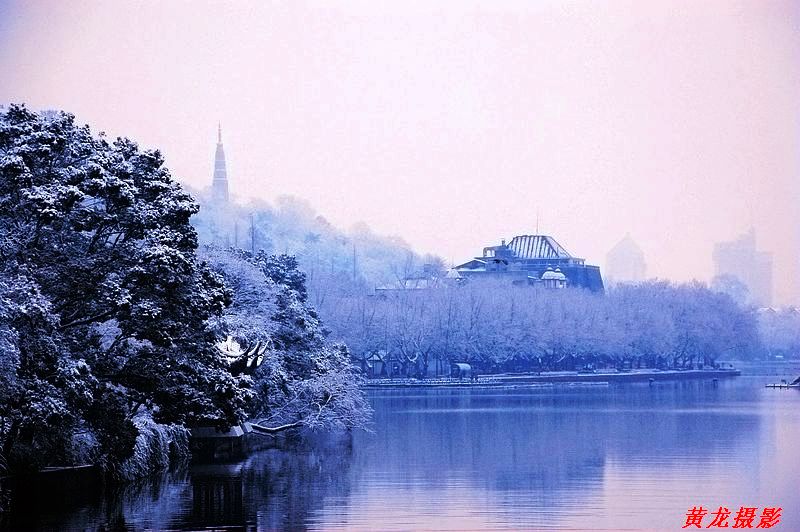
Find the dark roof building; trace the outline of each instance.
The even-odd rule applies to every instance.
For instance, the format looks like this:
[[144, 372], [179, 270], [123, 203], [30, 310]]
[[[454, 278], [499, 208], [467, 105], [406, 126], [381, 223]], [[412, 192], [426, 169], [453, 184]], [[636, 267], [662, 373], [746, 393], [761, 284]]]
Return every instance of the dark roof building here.
[[509, 280], [515, 284], [539, 285], [549, 288], [580, 287], [599, 292], [604, 290], [599, 267], [585, 264], [585, 260], [573, 256], [551, 236], [541, 235], [520, 235], [513, 238], [507, 245], [504, 239], [499, 246], [484, 247], [482, 255], [454, 268], [460, 276], [466, 279], [488, 279]]

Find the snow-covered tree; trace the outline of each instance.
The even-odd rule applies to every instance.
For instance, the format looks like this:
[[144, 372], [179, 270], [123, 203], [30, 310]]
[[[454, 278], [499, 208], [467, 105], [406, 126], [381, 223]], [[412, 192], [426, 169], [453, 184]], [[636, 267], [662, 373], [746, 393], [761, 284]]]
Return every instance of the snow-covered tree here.
[[336, 300], [332, 305], [336, 312], [325, 315], [334, 338], [345, 342], [353, 348], [355, 357], [366, 367], [370, 358], [392, 363], [382, 365], [389, 374], [398, 366], [402, 375], [423, 376], [432, 373], [447, 374], [451, 362], [469, 362], [480, 372], [573, 369], [584, 367], [690, 367], [713, 365], [721, 356], [744, 358], [760, 351], [755, 316], [752, 310], [738, 306], [728, 295], [713, 291], [700, 284], [678, 285], [661, 281], [616, 286], [603, 296], [578, 289], [551, 290], [486, 281], [421, 290], [402, 290], [378, 296], [349, 296]]
[[0, 434], [3, 455], [11, 467], [39, 466], [45, 461], [68, 462], [74, 435], [90, 433], [95, 460], [112, 468], [131, 453], [137, 432], [132, 420], [137, 413], [148, 412], [157, 422], [233, 424], [243, 419], [248, 394], [246, 377], [234, 377], [228, 370], [228, 361], [216, 347], [216, 335], [208, 326], [209, 320], [222, 312], [231, 296], [219, 277], [194, 257], [198, 239], [188, 220], [199, 208], [171, 177], [159, 152], [142, 150], [131, 140], [94, 137], [88, 127], [75, 125], [73, 116], [65, 113], [37, 114], [14, 104], [0, 116], [0, 302], [3, 383]]
[[734, 275], [728, 274], [721, 274], [714, 277], [711, 282], [710, 286], [712, 290], [729, 295], [736, 303], [743, 306], [747, 304], [750, 297], [750, 293], [747, 285]]
[[789, 358], [798, 358], [800, 354], [800, 310], [796, 308], [786, 308], [778, 310], [769, 308], [758, 311], [758, 317], [759, 331], [764, 343], [765, 354], [772, 356], [778, 355]]
[[299, 270], [295, 257], [285, 255], [268, 255], [262, 252], [255, 255], [239, 250], [221, 250], [209, 247], [204, 252], [204, 256], [232, 290], [232, 303], [219, 319], [215, 320], [220, 335], [228, 338], [229, 352], [235, 364], [243, 357], [241, 367], [247, 368], [253, 377], [255, 395], [249, 415], [258, 421], [253, 427], [262, 432], [274, 433], [290, 429], [350, 429], [364, 426], [368, 420], [370, 408], [360, 387], [362, 378], [351, 362], [350, 353], [344, 345], [332, 344], [326, 340], [326, 332], [314, 308], [308, 303], [304, 274]]

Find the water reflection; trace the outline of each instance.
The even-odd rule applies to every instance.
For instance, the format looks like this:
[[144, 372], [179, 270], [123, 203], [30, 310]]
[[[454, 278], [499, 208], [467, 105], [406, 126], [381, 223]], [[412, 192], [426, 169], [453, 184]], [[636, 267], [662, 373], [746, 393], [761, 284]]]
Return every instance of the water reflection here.
[[536, 529], [552, 527], [585, 529], [680, 528], [688, 506], [784, 506], [783, 528], [800, 530], [800, 498], [793, 487], [800, 476], [800, 459], [792, 450], [800, 437], [800, 392], [764, 390], [762, 378], [744, 378], [728, 381], [700, 381], [600, 387], [555, 387], [539, 389], [383, 391], [372, 394], [375, 417], [371, 433], [357, 433], [351, 438], [312, 442], [291, 451], [264, 450], [237, 464], [194, 466], [101, 496], [90, 489], [84, 498], [54, 505], [50, 495], [36, 506], [19, 498], [12, 528], [139, 529], [318, 529], [331, 530], [486, 529]]
[[192, 503], [191, 512], [184, 519], [180, 520], [180, 526], [187, 528], [218, 527], [244, 527], [248, 522], [254, 522], [253, 516], [247, 516], [244, 505], [243, 490], [244, 484], [240, 465], [227, 466], [223, 465], [194, 467], [191, 472]]
[[[651, 494], [657, 486], [660, 467], [677, 466], [677, 475], [688, 482], [699, 473], [716, 474], [717, 465], [741, 452], [752, 452], [751, 437], [760, 430], [761, 414], [748, 391], [756, 388], [696, 381], [663, 384], [581, 388], [559, 387], [535, 390], [454, 392], [443, 390], [411, 395], [397, 391], [375, 394], [376, 434], [356, 439], [356, 469], [361, 476], [350, 506], [372, 508], [375, 499], [391, 498], [393, 492], [419, 495], [421, 485], [430, 501], [416, 505], [413, 513], [393, 512], [401, 522], [436, 528], [501, 528], [567, 526], [579, 528], [605, 526], [612, 529], [624, 523], [634, 527], [648, 526], [641, 518], [648, 509], [664, 522], [678, 522], [687, 508], [672, 496], [661, 509], [657, 500], [641, 509], [631, 508], [612, 514], [606, 511], [611, 497], [629, 498], [625, 485], [609, 484], [608, 471], [643, 466], [649, 471], [651, 484], [642, 489]], [[372, 522], [353, 512], [345, 523], [324, 519], [319, 523], [322, 528], [369, 528]], [[698, 496], [704, 493], [699, 484], [683, 486], [684, 494]], [[461, 507], [451, 508], [436, 501], [462, 499]], [[743, 467], [752, 474], [758, 467], [744, 463]], [[379, 523], [391, 528], [390, 518]]]
[[[100, 489], [96, 484], [85, 483], [79, 490], [37, 484], [17, 491], [12, 501], [13, 512], [2, 520], [2, 529], [83, 530], [189, 530], [206, 529], [247, 530], [258, 529], [279, 530], [304, 528], [311, 513], [319, 509], [329, 494], [346, 496], [349, 490], [348, 468], [352, 461], [352, 441], [348, 436], [334, 439], [312, 440], [295, 446], [289, 451], [274, 448], [261, 451], [240, 463], [192, 465], [119, 488]], [[67, 498], [65, 505], [57, 503]]]
[[[349, 503], [350, 508], [372, 508], [397, 494], [416, 498], [413, 513], [395, 508], [389, 516], [350, 511], [344, 520], [338, 514], [315, 523], [321, 528], [404, 528], [395, 522], [430, 528], [453, 529], [476, 528], [675, 528], [691, 504], [800, 507], [800, 500], [787, 483], [800, 475], [799, 458], [780, 442], [800, 438], [800, 394], [775, 395], [764, 389], [760, 378], [742, 378], [731, 381], [699, 381], [584, 388], [556, 387], [552, 389], [462, 392], [456, 395], [447, 390], [412, 395], [389, 391], [375, 396], [377, 434], [356, 439], [356, 471], [362, 473]], [[798, 515], [785, 516], [784, 523], [798, 530]]]

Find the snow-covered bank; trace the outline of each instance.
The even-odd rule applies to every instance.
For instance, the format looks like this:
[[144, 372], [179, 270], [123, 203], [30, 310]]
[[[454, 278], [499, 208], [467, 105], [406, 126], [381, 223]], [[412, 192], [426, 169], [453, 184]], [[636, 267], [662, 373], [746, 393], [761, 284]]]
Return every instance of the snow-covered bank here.
[[543, 383], [593, 383], [647, 381], [714, 378], [736, 377], [740, 375], [742, 371], [735, 369], [716, 369], [714, 370], [634, 370], [622, 372], [616, 371], [588, 373], [570, 372], [550, 372], [519, 374], [509, 374], [482, 376], [475, 380], [447, 378], [431, 379], [377, 379], [369, 381], [365, 386], [368, 388], [405, 387], [464, 387], [487, 386], [501, 386]]

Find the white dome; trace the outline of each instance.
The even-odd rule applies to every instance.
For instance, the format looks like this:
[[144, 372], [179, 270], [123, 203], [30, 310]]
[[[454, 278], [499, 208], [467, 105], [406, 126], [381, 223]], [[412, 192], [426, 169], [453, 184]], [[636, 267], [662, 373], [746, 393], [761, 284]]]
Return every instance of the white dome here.
[[566, 281], [566, 276], [558, 268], [554, 271], [548, 268], [544, 273], [541, 278], [543, 280], [547, 280]]

